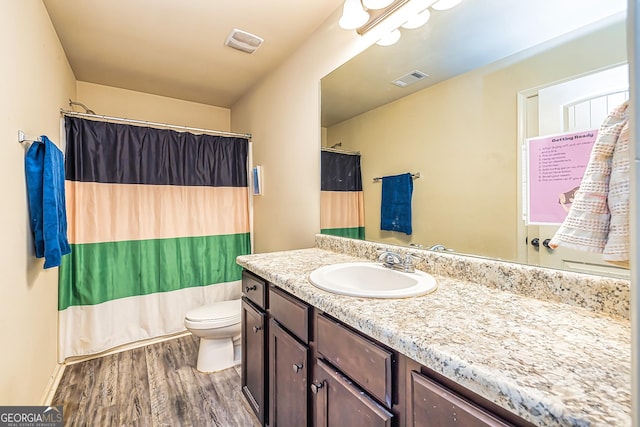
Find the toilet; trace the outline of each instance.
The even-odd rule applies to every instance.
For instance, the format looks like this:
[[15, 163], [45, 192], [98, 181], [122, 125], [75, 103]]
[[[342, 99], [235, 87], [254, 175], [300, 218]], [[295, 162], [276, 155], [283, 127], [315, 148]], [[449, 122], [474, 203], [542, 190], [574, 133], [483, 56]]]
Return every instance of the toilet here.
[[194, 335], [200, 338], [199, 350], [196, 369], [202, 372], [213, 372], [229, 368], [240, 363], [241, 353], [241, 299], [223, 301], [195, 308], [185, 313], [184, 326]]

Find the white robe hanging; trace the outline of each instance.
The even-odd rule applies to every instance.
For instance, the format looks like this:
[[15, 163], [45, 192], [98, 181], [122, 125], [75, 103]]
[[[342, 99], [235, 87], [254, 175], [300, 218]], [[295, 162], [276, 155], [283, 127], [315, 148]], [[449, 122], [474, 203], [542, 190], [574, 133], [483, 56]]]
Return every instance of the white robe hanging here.
[[630, 161], [628, 135], [628, 102], [625, 102], [612, 111], [600, 127], [584, 176], [570, 209], [562, 225], [550, 242], [551, 249], [560, 246], [591, 252], [602, 253], [605, 261], [623, 264], [629, 263], [629, 201], [630, 197], [629, 176]]

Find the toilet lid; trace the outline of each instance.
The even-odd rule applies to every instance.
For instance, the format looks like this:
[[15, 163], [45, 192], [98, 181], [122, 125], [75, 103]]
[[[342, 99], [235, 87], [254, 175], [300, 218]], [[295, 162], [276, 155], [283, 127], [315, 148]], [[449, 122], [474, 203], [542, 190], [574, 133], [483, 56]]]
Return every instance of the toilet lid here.
[[203, 321], [236, 319], [240, 320], [241, 312], [241, 299], [236, 300], [223, 301], [199, 307], [188, 311], [185, 316], [187, 320], [194, 321]]

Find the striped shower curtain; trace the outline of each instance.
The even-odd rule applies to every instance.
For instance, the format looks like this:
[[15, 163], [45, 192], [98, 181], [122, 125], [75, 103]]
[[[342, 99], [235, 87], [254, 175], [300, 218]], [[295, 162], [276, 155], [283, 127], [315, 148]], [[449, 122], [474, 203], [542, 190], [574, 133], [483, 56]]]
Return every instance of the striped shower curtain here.
[[360, 155], [356, 154], [337, 153], [323, 150], [321, 154], [321, 234], [325, 234], [360, 239], [365, 239], [364, 218], [364, 204], [362, 186]]
[[221, 300], [236, 298], [240, 295], [241, 269], [235, 262], [236, 256], [250, 253], [247, 165], [248, 143], [247, 139], [223, 137], [94, 121], [67, 117], [65, 121], [66, 141], [66, 191], [71, 255], [64, 256], [59, 275], [59, 359], [96, 353], [127, 343], [183, 331], [184, 314], [193, 307]]

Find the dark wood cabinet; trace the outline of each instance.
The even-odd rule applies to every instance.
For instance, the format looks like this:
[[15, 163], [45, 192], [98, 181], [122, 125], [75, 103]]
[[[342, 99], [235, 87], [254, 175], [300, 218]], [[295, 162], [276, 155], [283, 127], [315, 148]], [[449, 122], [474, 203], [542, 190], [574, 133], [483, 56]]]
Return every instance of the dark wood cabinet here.
[[468, 427], [533, 427], [527, 421], [449, 379], [367, 336], [324, 313], [296, 297], [252, 274], [245, 271], [243, 275], [242, 330], [242, 390], [262, 425], [270, 427]]
[[242, 328], [242, 391], [254, 412], [263, 425], [266, 420], [266, 385], [267, 377], [265, 368], [266, 332], [266, 314], [257, 308], [245, 298], [243, 297], [241, 322]]
[[244, 298], [252, 302], [257, 307], [264, 311], [267, 307], [267, 283], [259, 277], [245, 270], [242, 274], [242, 293]]
[[476, 427], [506, 427], [512, 425], [506, 423], [462, 398], [433, 380], [417, 372], [411, 372], [411, 390], [410, 395], [412, 412], [409, 416], [409, 427], [430, 427], [453, 426]]
[[311, 310], [308, 304], [305, 303], [277, 288], [271, 287], [269, 290], [269, 312], [271, 317], [275, 319], [294, 336], [307, 345], [309, 342], [309, 314]]
[[295, 427], [308, 425], [308, 390], [307, 386], [309, 351], [307, 346], [300, 342], [288, 332], [275, 320], [271, 318], [269, 327], [270, 333], [269, 362], [270, 406], [270, 414], [269, 423], [270, 427]]
[[314, 395], [315, 415], [315, 427], [340, 427], [344, 426], [355, 427], [392, 427], [393, 414], [369, 396], [360, 388], [339, 371], [323, 361], [318, 359], [316, 367], [318, 380], [310, 386]]
[[370, 394], [388, 407], [392, 407], [392, 372], [393, 354], [370, 340], [350, 330], [337, 321], [319, 313], [316, 322], [316, 338], [318, 353], [328, 361], [357, 383]]
[[316, 427], [323, 427], [347, 425], [352, 426], [385, 426], [398, 425], [391, 408], [394, 406], [393, 391], [394, 354], [363, 335], [347, 327], [340, 322], [319, 312], [315, 319], [317, 358], [315, 373], [313, 379], [312, 390], [314, 394], [314, 415]]

